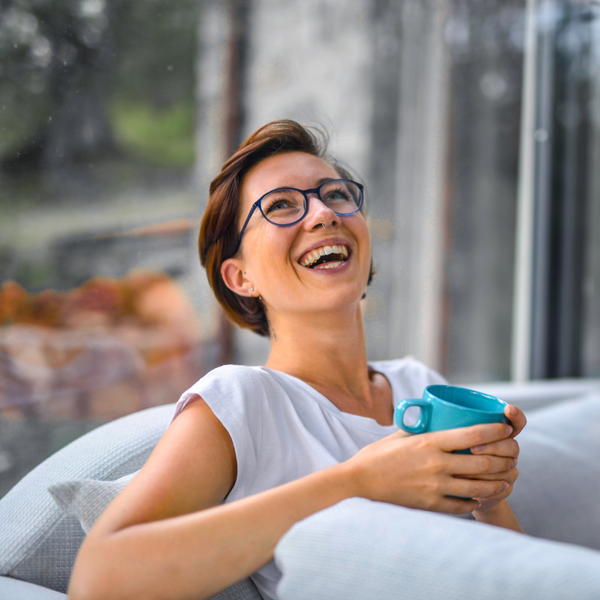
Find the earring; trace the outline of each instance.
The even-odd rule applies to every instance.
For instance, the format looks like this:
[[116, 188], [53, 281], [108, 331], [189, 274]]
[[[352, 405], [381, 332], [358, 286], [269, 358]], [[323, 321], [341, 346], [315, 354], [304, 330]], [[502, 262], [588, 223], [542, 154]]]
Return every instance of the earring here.
[[246, 271], [242, 271], [243, 274], [246, 274]]
[[260, 301], [262, 301], [262, 297], [260, 294], [258, 297], [259, 302]]
[[255, 291], [254, 288], [251, 288], [251, 292], [254, 292]]

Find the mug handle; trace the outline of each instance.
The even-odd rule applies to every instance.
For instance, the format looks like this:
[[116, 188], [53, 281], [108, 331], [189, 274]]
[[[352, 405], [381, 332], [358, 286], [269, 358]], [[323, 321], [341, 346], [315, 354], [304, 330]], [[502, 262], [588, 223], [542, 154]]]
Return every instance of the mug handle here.
[[[408, 399], [400, 402], [395, 409], [395, 421], [398, 427], [409, 433], [418, 434], [426, 432], [429, 426], [431, 418], [432, 405], [430, 401], [422, 399]], [[405, 411], [412, 406], [417, 406], [421, 408], [419, 418], [414, 425], [407, 425], [403, 422]]]

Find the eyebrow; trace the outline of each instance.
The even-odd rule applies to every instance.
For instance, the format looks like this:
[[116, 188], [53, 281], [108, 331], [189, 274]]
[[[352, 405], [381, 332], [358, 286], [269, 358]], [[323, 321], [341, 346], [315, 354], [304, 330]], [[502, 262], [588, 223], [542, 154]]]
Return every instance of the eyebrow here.
[[[339, 179], [344, 179], [340, 176], [336, 177], [327, 176], [321, 178], [317, 180], [315, 188], [318, 187], [324, 183], [330, 181], [338, 180]], [[264, 195], [276, 190], [293, 189], [300, 189], [290, 185], [282, 185], [267, 191]], [[315, 189], [313, 188], [307, 188], [310, 189]]]
[[[317, 185], [314, 187], [317, 187], [322, 184], [328, 181], [334, 181], [332, 180], [343, 179], [340, 177], [334, 177], [328, 176], [317, 180]], [[288, 188], [293, 189], [299, 189], [292, 186], [284, 185], [274, 189], [284, 189]]]
[[337, 180], [335, 179], [339, 179], [342, 177], [326, 177], [318, 180], [318, 185], [320, 185], [328, 181]]

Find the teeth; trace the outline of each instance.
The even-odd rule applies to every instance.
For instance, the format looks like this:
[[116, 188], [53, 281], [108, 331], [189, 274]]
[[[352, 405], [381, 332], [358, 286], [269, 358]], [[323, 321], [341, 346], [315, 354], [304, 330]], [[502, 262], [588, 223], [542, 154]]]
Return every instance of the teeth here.
[[336, 262], [324, 263], [323, 265], [319, 265], [314, 269], [329, 269], [337, 267], [341, 265], [343, 261], [334, 261]]
[[[344, 259], [348, 259], [349, 253], [347, 247], [340, 245], [335, 245], [331, 246], [325, 246], [311, 252], [305, 260], [300, 263], [303, 267], [308, 267], [316, 262], [321, 257], [335, 253], [341, 255]], [[327, 263], [323, 266], [319, 266], [318, 268], [333, 268], [341, 263], [341, 261], [336, 261], [331, 263]]]

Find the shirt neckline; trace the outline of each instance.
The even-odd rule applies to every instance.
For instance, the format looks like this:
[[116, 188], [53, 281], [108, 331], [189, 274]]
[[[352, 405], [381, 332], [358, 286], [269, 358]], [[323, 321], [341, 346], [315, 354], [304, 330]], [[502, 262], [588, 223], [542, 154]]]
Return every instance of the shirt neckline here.
[[[399, 430], [398, 426], [394, 423], [391, 425], [380, 425], [374, 418], [343, 412], [338, 408], [326, 397], [312, 386], [301, 379], [287, 373], [262, 366], [257, 368], [277, 378], [281, 376], [307, 391], [312, 398], [321, 406], [330, 413], [340, 420], [346, 422], [354, 427], [374, 433], [382, 437]], [[367, 364], [373, 369], [385, 377], [390, 385], [392, 393], [392, 403], [394, 408], [400, 399], [400, 393], [395, 382], [393, 377], [390, 377], [385, 365], [380, 362], [368, 362]]]

